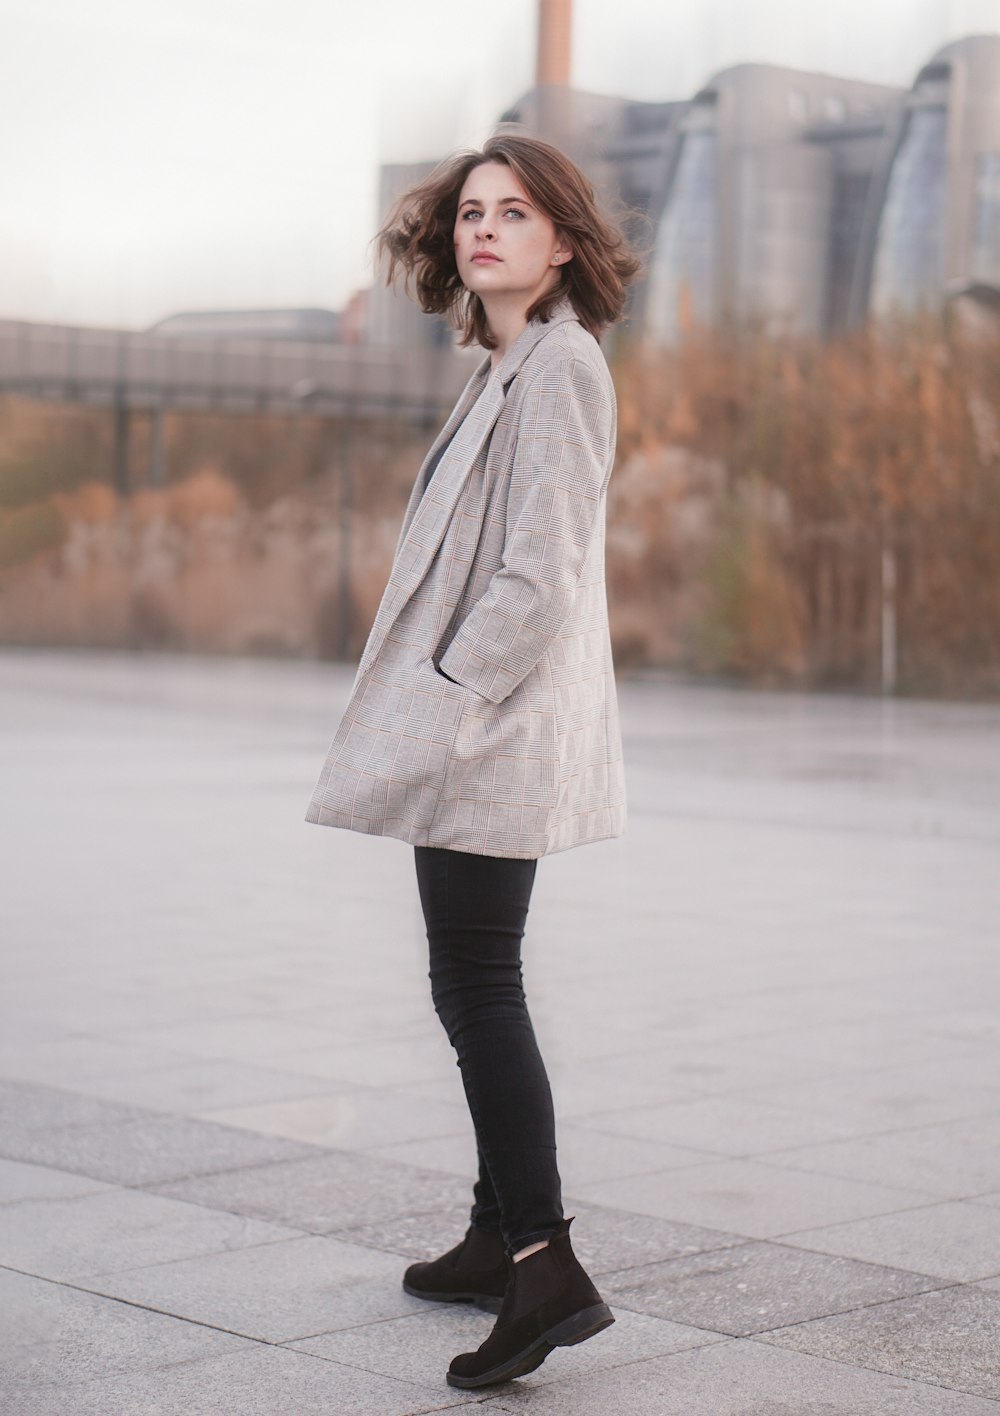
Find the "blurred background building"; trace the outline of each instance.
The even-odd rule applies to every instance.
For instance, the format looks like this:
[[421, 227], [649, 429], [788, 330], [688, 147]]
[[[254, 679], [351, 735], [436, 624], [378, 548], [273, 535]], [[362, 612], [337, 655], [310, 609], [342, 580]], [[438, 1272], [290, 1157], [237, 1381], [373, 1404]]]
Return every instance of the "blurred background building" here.
[[[657, 104], [587, 93], [541, 81], [501, 115], [501, 122], [559, 142], [583, 165], [607, 200], [644, 214], [648, 219], [647, 279], [637, 290], [632, 314], [637, 328], [657, 343], [672, 344], [685, 322], [746, 325], [828, 336], [867, 319], [940, 307], [959, 294], [988, 303], [1000, 292], [1000, 36], [973, 36], [945, 46], [919, 73], [909, 90], [763, 64], [743, 64], [718, 72], [688, 101]], [[448, 335], [442, 323], [421, 319], [411, 302], [389, 291], [373, 291], [369, 342], [440, 344]], [[383, 167], [379, 214], [434, 163]]]
[[943, 298], [987, 287], [1000, 294], [1000, 36], [985, 36], [962, 40], [945, 47], [921, 70], [895, 116], [887, 158], [875, 175], [872, 228], [872, 271], [868, 287], [870, 307], [877, 316], [939, 304]]
[[[632, 288], [628, 328], [654, 345], [672, 346], [691, 325], [826, 337], [844, 330], [957, 302], [966, 316], [993, 329], [1000, 304], [1000, 35], [971, 36], [946, 45], [919, 71], [910, 90], [766, 64], [741, 64], [719, 71], [686, 101], [644, 102], [574, 89], [569, 82], [571, 0], [540, 0], [536, 84], [498, 117], [501, 124], [550, 139], [572, 153], [611, 207], [634, 213], [633, 232], [646, 253], [646, 278]], [[342, 312], [309, 308], [187, 311], [173, 314], [144, 331], [104, 330], [0, 320], [0, 387], [31, 396], [115, 404], [124, 430], [129, 409], [177, 406], [339, 409], [351, 405], [397, 406], [430, 423], [463, 383], [475, 350], [458, 357], [448, 321], [425, 316], [403, 291], [379, 284], [356, 293]], [[399, 196], [434, 168], [438, 156], [425, 161], [385, 164], [379, 171], [377, 220], [381, 222]]]

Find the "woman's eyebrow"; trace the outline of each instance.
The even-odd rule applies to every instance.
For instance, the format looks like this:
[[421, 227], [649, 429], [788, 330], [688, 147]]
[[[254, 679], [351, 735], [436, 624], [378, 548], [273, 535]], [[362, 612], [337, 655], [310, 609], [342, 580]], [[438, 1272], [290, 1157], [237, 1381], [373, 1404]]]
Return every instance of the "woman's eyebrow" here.
[[[512, 203], [518, 203], [529, 207], [532, 204], [526, 199], [515, 196], [510, 196], [499, 199], [499, 205], [506, 205]], [[460, 203], [460, 208], [469, 204], [480, 206], [485, 205], [478, 198], [470, 198]]]

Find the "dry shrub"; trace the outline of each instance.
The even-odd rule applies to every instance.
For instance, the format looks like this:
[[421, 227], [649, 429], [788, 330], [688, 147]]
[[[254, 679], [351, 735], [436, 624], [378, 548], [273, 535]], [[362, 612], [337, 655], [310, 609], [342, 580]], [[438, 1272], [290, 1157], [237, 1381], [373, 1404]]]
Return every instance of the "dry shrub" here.
[[53, 500], [58, 507], [67, 526], [75, 524], [96, 525], [107, 525], [113, 522], [119, 514], [119, 499], [112, 488], [105, 483], [88, 481], [71, 492], [56, 494]]
[[[701, 588], [681, 608], [680, 569], [672, 523], [680, 507], [659, 478], [660, 516], [634, 494], [610, 503], [630, 529], [608, 537], [611, 589], [629, 600], [630, 621], [643, 622], [633, 589], [638, 580], [647, 587], [648, 661], [772, 680], [819, 685], [879, 686], [884, 566], [894, 567], [900, 689], [939, 694], [997, 694], [1000, 682], [1000, 330], [985, 342], [952, 325], [921, 321], [882, 334], [865, 330], [829, 343], [694, 329], [681, 347], [669, 353], [641, 351], [618, 368], [620, 435], [618, 476], [640, 449], [650, 470], [658, 467], [657, 451], [718, 460], [723, 489], [712, 505], [711, 551], [690, 568]], [[666, 617], [675, 625], [669, 647], [654, 632]], [[631, 564], [618, 565], [619, 546], [627, 544]], [[662, 572], [665, 553], [674, 575]]]
[[32, 505], [0, 509], [0, 570], [29, 560], [61, 543], [64, 533], [64, 524], [57, 507], [50, 503], [36, 503]]
[[[901, 690], [966, 695], [1000, 693], [1000, 341], [974, 341], [955, 328], [924, 322], [881, 335], [865, 330], [828, 344], [692, 327], [673, 352], [630, 351], [615, 369], [619, 398], [619, 456], [608, 494], [607, 563], [613, 640], [618, 665], [662, 665], [771, 683], [878, 687], [884, 565], [894, 565]], [[431, 432], [401, 420], [170, 413], [164, 421], [167, 484], [149, 488], [141, 474], [150, 439], [137, 418], [127, 498], [112, 490], [109, 410], [72, 409], [0, 399], [0, 640], [19, 643], [167, 646], [207, 651], [357, 657], [385, 586], [405, 501]]]
[[236, 514], [243, 500], [235, 484], [216, 467], [209, 465], [201, 468], [179, 482], [173, 483], [165, 490], [164, 501], [171, 519], [185, 531], [190, 532], [202, 521], [231, 517]]

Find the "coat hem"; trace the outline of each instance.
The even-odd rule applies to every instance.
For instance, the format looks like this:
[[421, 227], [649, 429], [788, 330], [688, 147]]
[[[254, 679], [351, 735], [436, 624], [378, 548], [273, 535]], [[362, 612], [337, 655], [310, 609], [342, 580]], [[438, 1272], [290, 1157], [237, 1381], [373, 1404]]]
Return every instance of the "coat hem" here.
[[437, 833], [431, 828], [414, 828], [401, 821], [374, 826], [369, 822], [360, 819], [355, 822], [322, 819], [325, 808], [311, 802], [305, 818], [307, 823], [397, 839], [409, 845], [450, 849], [466, 853], [510, 859], [536, 859], [580, 846], [624, 836], [627, 818], [624, 808], [604, 809], [608, 819], [604, 827], [565, 839], [565, 823], [547, 836], [541, 849], [501, 850], [486, 843], [475, 844], [468, 841], [435, 839]]

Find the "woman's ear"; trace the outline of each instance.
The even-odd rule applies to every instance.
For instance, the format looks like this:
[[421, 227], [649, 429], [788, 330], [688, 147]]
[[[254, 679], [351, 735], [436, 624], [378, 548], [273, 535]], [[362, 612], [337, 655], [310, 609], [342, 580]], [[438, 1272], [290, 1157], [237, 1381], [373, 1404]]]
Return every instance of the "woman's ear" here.
[[563, 265], [573, 258], [573, 251], [571, 246], [566, 238], [560, 235], [558, 239], [558, 243], [551, 259], [550, 264], [555, 265]]

